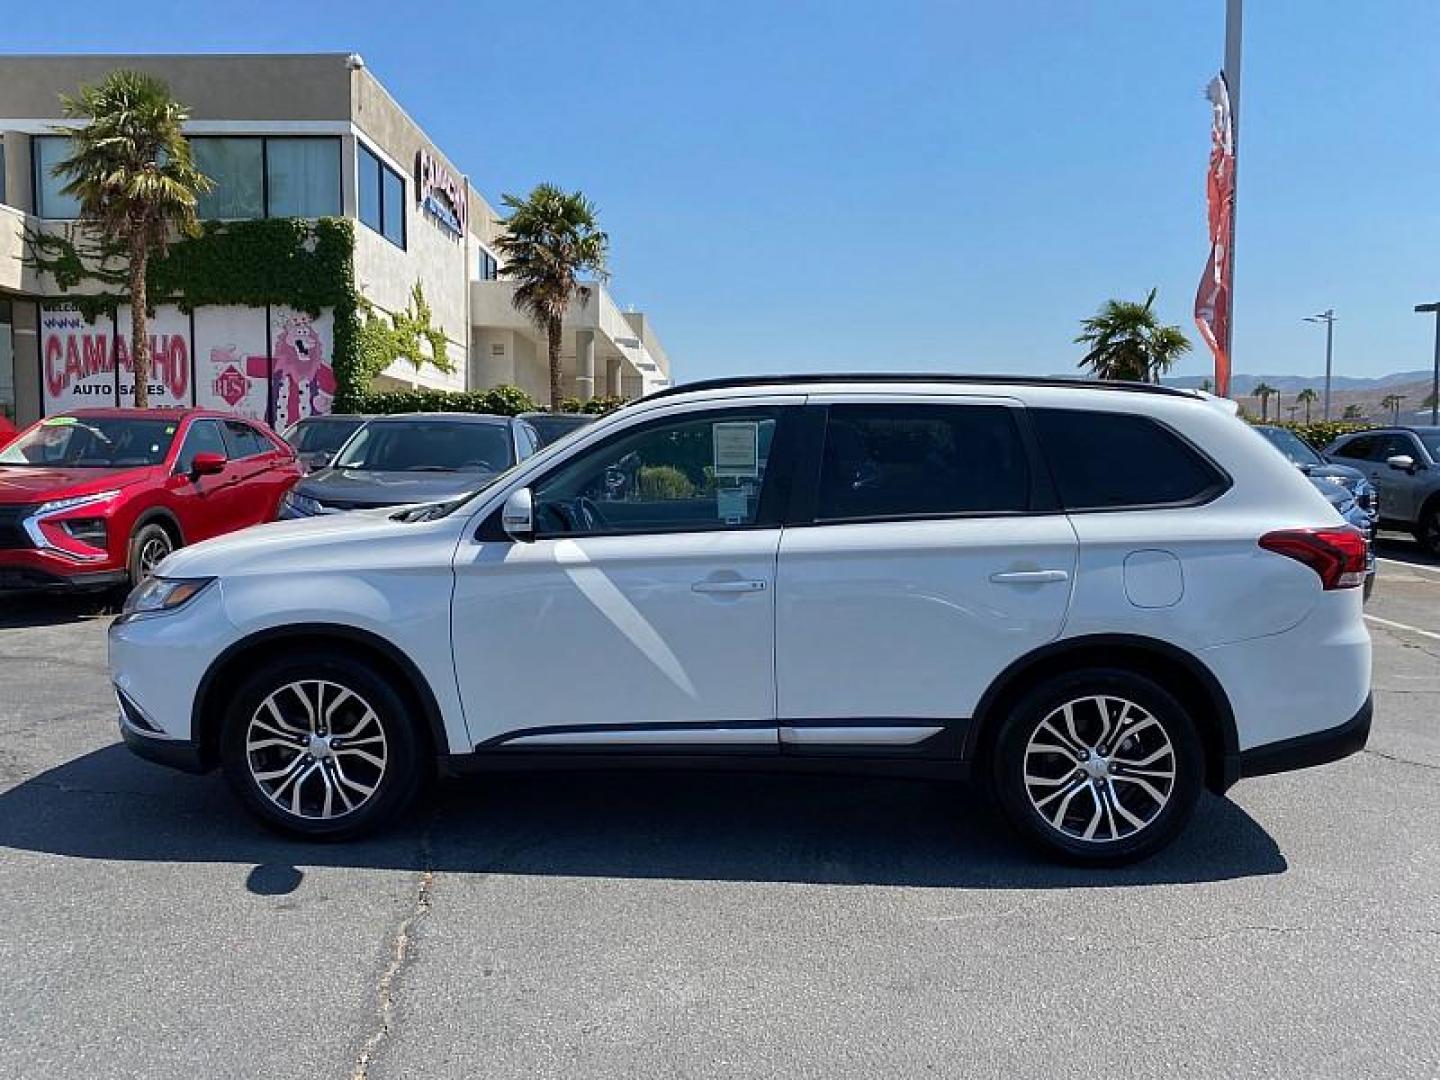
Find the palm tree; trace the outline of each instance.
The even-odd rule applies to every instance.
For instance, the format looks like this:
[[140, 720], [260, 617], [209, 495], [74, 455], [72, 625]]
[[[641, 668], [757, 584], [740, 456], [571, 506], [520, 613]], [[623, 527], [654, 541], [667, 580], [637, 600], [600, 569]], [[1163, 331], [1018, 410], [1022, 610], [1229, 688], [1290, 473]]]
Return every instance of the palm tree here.
[[1309, 424], [1311, 420], [1311, 406], [1318, 398], [1316, 391], [1312, 388], [1306, 387], [1299, 392], [1296, 396], [1296, 401], [1297, 405], [1303, 405], [1305, 412], [1305, 423]]
[[1358, 420], [1363, 419], [1363, 411], [1361, 406], [1357, 403], [1346, 405], [1343, 411], [1342, 418], [1348, 420]]
[[1106, 301], [1095, 315], [1082, 321], [1082, 333], [1074, 339], [1074, 343], [1089, 346], [1089, 350], [1078, 366], [1091, 369], [1098, 379], [1155, 382], [1192, 346], [1177, 325], [1161, 325], [1152, 308], [1158, 291], [1152, 288], [1143, 304], [1113, 299]]
[[80, 200], [80, 221], [127, 251], [131, 317], [131, 355], [134, 367], [134, 403], [137, 408], [147, 407], [150, 364], [146, 278], [150, 255], [166, 252], [172, 229], [194, 236], [199, 230], [195, 210], [198, 197], [211, 189], [211, 181], [195, 167], [182, 127], [189, 115], [188, 109], [173, 98], [165, 82], [143, 73], [116, 69], [96, 86], [82, 86], [76, 96], [61, 95], [65, 118], [83, 121], [79, 126], [58, 126], [55, 131], [70, 138], [71, 153], [53, 167], [54, 176], [69, 179], [61, 192]]
[[495, 242], [505, 260], [499, 274], [519, 282], [513, 297], [514, 306], [528, 317], [546, 334], [549, 364], [551, 411], [560, 411], [564, 395], [560, 354], [562, 322], [572, 298], [579, 296], [582, 303], [588, 302], [592, 288], [578, 281], [579, 274], [588, 272], [605, 281], [608, 236], [599, 229], [593, 204], [579, 192], [569, 193], [552, 184], [540, 184], [524, 200], [505, 194], [502, 201], [511, 213], [500, 222], [504, 231]]
[[1381, 408], [1392, 410], [1392, 424], [1398, 424], [1398, 415], [1401, 403], [1406, 399], [1406, 395], [1396, 394], [1392, 393], [1383, 398], [1381, 404]]
[[1252, 393], [1259, 399], [1262, 411], [1261, 423], [1268, 421], [1268, 401], [1271, 396], [1279, 393], [1275, 388], [1262, 381], [1254, 387]]

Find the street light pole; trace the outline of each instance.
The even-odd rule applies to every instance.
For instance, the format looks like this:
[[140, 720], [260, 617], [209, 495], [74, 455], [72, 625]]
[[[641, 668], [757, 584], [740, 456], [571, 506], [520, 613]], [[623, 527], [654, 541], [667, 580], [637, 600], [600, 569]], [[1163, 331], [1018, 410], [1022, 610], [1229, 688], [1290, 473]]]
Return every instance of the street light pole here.
[[1436, 316], [1436, 331], [1434, 355], [1434, 366], [1432, 372], [1432, 390], [1431, 394], [1432, 408], [1432, 425], [1440, 425], [1440, 302], [1428, 304], [1418, 305], [1414, 309], [1416, 313], [1427, 313], [1434, 312]]
[[1326, 348], [1323, 411], [1324, 419], [1328, 421], [1331, 415], [1331, 395], [1333, 340], [1333, 323], [1335, 319], [1334, 309], [1330, 308], [1323, 312], [1316, 315], [1305, 317], [1304, 321], [1316, 323], [1322, 322], [1326, 324]]

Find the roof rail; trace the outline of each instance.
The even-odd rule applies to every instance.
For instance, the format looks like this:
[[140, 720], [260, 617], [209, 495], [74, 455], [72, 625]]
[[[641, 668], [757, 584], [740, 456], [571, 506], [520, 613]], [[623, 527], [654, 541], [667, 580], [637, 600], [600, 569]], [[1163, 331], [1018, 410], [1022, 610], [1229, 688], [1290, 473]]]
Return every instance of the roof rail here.
[[1156, 384], [1126, 381], [1106, 381], [1069, 377], [1047, 377], [994, 374], [966, 374], [911, 372], [871, 372], [736, 376], [693, 381], [661, 389], [637, 400], [649, 401], [695, 391], [731, 389], [777, 384], [814, 383], [828, 384], [862, 382], [904, 384], [927, 383], [950, 383], [960, 385], [1003, 384], [1040, 387], [1066, 387], [1152, 394], [1197, 399], [1200, 395], [1195, 391]]

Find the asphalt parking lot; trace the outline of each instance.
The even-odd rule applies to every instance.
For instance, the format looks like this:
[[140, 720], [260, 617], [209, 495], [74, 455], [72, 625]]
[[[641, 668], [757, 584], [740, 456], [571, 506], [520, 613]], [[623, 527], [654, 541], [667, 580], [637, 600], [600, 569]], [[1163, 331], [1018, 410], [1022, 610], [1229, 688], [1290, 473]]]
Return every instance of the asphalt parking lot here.
[[1190, 830], [1174, 848], [1142, 866], [1100, 874], [1039, 864], [1017, 849], [976, 799], [938, 784], [798, 777], [516, 776], [446, 786], [383, 839], [346, 846], [304, 846], [271, 837], [240, 814], [217, 776], [187, 777], [138, 761], [117, 743], [104, 665], [105, 617], [92, 602], [0, 598], [0, 1077], [587, 1077], [929, 1075], [1437, 1076], [1440, 1068], [1440, 573], [1405, 540], [1388, 539], [1370, 615], [1376, 650], [1377, 725], [1367, 752], [1325, 769], [1244, 782], [1224, 801], [1207, 796]]

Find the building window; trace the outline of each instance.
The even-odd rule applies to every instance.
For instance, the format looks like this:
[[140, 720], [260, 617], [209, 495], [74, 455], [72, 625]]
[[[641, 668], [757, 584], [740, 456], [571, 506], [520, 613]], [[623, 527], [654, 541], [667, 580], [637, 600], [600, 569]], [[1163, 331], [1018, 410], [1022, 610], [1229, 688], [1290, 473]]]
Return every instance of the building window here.
[[16, 411], [12, 322], [13, 307], [11, 301], [0, 299], [0, 415], [13, 421]]
[[489, 281], [498, 279], [499, 263], [490, 252], [481, 247], [479, 254], [479, 264], [478, 271], [480, 280]]
[[70, 151], [70, 139], [65, 136], [34, 136], [32, 142], [32, 151], [34, 167], [35, 211], [38, 217], [58, 220], [79, 218], [80, 202], [76, 197], [62, 194], [61, 189], [68, 183], [68, 179], [55, 176], [53, 171], [55, 166], [67, 157]]
[[405, 181], [399, 174], [380, 161], [377, 155], [360, 144], [357, 155], [358, 173], [359, 215], [362, 222], [402, 249], [406, 247], [405, 216]]
[[257, 138], [206, 138], [191, 139], [193, 162], [214, 184], [213, 190], [199, 198], [196, 214], [203, 219], [257, 219], [265, 216], [264, 195], [264, 142]]
[[267, 216], [313, 218], [339, 215], [341, 207], [340, 163], [340, 141], [336, 138], [273, 138], [265, 140]]

